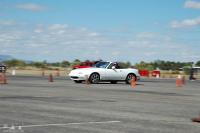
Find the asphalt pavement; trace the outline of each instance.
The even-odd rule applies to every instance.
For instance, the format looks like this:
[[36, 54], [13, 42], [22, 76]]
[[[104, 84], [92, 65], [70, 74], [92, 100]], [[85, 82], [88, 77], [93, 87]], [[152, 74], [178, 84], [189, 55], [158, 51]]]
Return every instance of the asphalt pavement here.
[[141, 79], [137, 84], [135, 88], [133, 88], [123, 82], [119, 82], [118, 84], [111, 84], [106, 82], [97, 84], [76, 84], [67, 77], [55, 77], [53, 82], [48, 82], [48, 77], [24, 76], [8, 76], [8, 84], [4, 85], [0, 85], [0, 133], [6, 133], [13, 132], [17, 133], [21, 132], [26, 133], [200, 133], [200, 123], [195, 123], [191, 122], [191, 118], [198, 117], [200, 112], [200, 81], [186, 81], [186, 83], [183, 87], [177, 88], [175, 83], [175, 79]]

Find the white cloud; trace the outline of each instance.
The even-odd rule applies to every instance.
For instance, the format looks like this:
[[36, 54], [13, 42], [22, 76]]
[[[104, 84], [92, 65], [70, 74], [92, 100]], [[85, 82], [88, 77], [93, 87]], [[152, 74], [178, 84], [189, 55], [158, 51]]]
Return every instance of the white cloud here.
[[94, 37], [99, 35], [99, 33], [93, 32], [88, 34], [90, 35], [88, 36], [90, 36]]
[[120, 51], [114, 51], [110, 53], [114, 56], [119, 56], [120, 55]]
[[170, 23], [172, 24], [170, 24], [172, 28], [185, 28], [192, 27], [200, 25], [200, 17], [193, 19], [186, 19], [182, 21], [174, 21]]
[[12, 20], [0, 20], [0, 25], [8, 26], [12, 26], [16, 24], [16, 22]]
[[151, 52], [147, 52], [143, 54], [148, 57], [149, 56], [154, 56], [158, 54], [157, 52], [153, 52], [149, 51]]
[[[200, 48], [200, 46], [193, 47], [193, 43], [195, 42], [185, 42], [185, 40], [175, 40], [178, 38], [172, 34], [167, 34], [151, 33], [155, 36], [154, 37], [152, 36], [149, 38], [140, 38], [141, 33], [138, 34], [130, 40], [128, 41], [128, 45], [125, 46], [128, 47], [127, 51], [125, 51], [127, 57], [131, 57], [138, 61], [144, 60], [145, 61], [150, 61], [158, 59], [164, 60], [183, 61], [193, 61], [200, 60], [195, 56], [197, 55]], [[186, 51], [191, 51], [189, 52], [184, 52]], [[123, 54], [124, 56], [124, 52], [122, 52]], [[181, 53], [185, 53], [184, 55]], [[139, 34], [139, 38], [138, 36]]]
[[[58, 60], [62, 60], [66, 58], [70, 58], [71, 59], [76, 58], [85, 59], [89, 59], [90, 55], [92, 55], [91, 58], [100, 58], [99, 54], [105, 51], [109, 54], [107, 49], [100, 46], [104, 46], [113, 45], [106, 38], [99, 36], [98, 32], [91, 31], [85, 28], [79, 28], [71, 27], [66, 24], [53, 24], [51, 25], [38, 25], [31, 27], [27, 28], [27, 25], [23, 27], [24, 26], [18, 27], [14, 27], [9, 30], [7, 30], [11, 28], [6, 28], [0, 31], [0, 43], [1, 47], [0, 52], [4, 49], [8, 49], [9, 52], [6, 54], [9, 54], [30, 60], [30, 59], [37, 60], [42, 58], [45, 59], [50, 59], [51, 61]], [[0, 28], [5, 26], [1, 25], [0, 24]], [[43, 52], [45, 51], [51, 51], [49, 52]], [[106, 54], [103, 56], [106, 57]]]
[[26, 3], [24, 4], [20, 4], [16, 5], [16, 8], [21, 9], [33, 11], [41, 11], [46, 9], [47, 8], [43, 6], [38, 4], [30, 3]]
[[47, 28], [50, 30], [60, 30], [65, 29], [69, 26], [66, 24], [55, 24], [51, 25]]
[[155, 37], [155, 33], [149, 32], [144, 32], [140, 33], [136, 36], [139, 38], [151, 38]]
[[[90, 59], [94, 59], [113, 60], [137, 62], [142, 60], [149, 61], [158, 59], [177, 60], [193, 60], [198, 58], [194, 55], [198, 55], [200, 46], [192, 47], [189, 45], [193, 43], [175, 41], [172, 35], [149, 32], [144, 32], [133, 35], [129, 35], [124, 38], [109, 36], [109, 35], [81, 27], [72, 27], [66, 24], [39, 25], [31, 25], [27, 29], [27, 24], [23, 26], [22, 25], [13, 27], [7, 26], [6, 27], [2, 24], [0, 24], [0, 47], [1, 45], [0, 53], [2, 53], [14, 56], [14, 57], [29, 60], [46, 60], [50, 61], [71, 60], [78, 58], [82, 60]], [[185, 53], [184, 55], [180, 53]], [[189, 51], [191, 52], [184, 52]]]
[[196, 9], [200, 9], [200, 2], [189, 0], [190, 1], [186, 1], [184, 5], [185, 8], [191, 8]]
[[38, 28], [33, 31], [36, 33], [42, 33], [43, 31], [44, 30]]

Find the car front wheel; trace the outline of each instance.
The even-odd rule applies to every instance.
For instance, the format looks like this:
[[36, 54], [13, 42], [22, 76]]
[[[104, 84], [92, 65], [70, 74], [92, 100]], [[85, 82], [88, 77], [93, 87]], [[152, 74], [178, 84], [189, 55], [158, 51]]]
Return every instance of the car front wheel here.
[[99, 83], [100, 79], [100, 75], [97, 73], [93, 73], [91, 74], [89, 79], [90, 83], [95, 83], [93, 84]]

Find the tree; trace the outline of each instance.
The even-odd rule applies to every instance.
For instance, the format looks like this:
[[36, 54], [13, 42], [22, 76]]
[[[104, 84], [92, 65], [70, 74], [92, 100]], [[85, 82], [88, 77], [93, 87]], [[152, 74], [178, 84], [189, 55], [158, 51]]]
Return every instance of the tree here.
[[61, 63], [61, 67], [69, 67], [70, 66], [70, 62], [68, 61], [62, 61]]
[[127, 60], [126, 65], [129, 69], [131, 67], [131, 63], [128, 61]]
[[11, 67], [22, 67], [26, 66], [26, 63], [24, 61], [15, 59], [10, 60], [4, 61], [4, 64], [6, 64], [6, 66]]
[[81, 63], [82, 62], [78, 59], [75, 59], [72, 64], [73, 65], [77, 65]]
[[32, 65], [38, 68], [46, 68], [46, 64], [45, 64], [42, 62], [33, 62]]
[[191, 70], [191, 66], [184, 66], [183, 69], [184, 73], [188, 75], [189, 75]]
[[142, 62], [136, 64], [136, 66], [135, 64], [136, 68], [140, 69], [153, 70], [158, 68], [162, 70], [171, 70], [175, 71], [175, 70], [177, 71], [181, 69], [179, 68], [183, 68], [185, 66], [192, 66], [192, 62], [176, 62], [170, 61], [156, 60], [156, 61], [148, 63], [143, 61], [140, 61]]
[[135, 66], [136, 68], [141, 70], [145, 69], [149, 70], [147, 69], [150, 68], [150, 64], [143, 61], [139, 62], [141, 63], [136, 63]]
[[130, 68], [131, 67], [131, 63], [129, 62], [123, 63], [125, 62], [118, 62], [118, 64], [120, 67], [121, 68]]
[[194, 65], [199, 66], [200, 66], [200, 59], [199, 62], [198, 60], [196, 64]]
[[59, 67], [61, 63], [60, 62], [57, 62], [53, 63], [47, 65], [51, 65], [55, 67]]

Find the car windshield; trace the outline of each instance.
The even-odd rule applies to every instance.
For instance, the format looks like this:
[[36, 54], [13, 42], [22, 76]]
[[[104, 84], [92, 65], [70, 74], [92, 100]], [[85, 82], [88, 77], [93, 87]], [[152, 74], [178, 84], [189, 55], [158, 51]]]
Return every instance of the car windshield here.
[[107, 62], [99, 62], [95, 64], [94, 63], [93, 67], [98, 68], [105, 68], [111, 63]]

